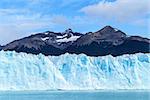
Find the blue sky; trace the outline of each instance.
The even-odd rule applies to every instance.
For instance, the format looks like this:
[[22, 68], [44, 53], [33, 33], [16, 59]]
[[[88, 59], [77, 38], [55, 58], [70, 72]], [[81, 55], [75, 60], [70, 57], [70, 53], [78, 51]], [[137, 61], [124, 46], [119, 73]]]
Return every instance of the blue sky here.
[[94, 32], [102, 28], [107, 25], [110, 25], [121, 30], [129, 35], [138, 35], [146, 37], [150, 37], [149, 30], [150, 27], [148, 22], [150, 22], [150, 11], [149, 7], [150, 1], [148, 0], [93, 0], [1, 0], [0, 3], [0, 44], [4, 45], [13, 40], [16, 39], [38, 32], [43, 32], [48, 30], [53, 31], [63, 31], [68, 28], [72, 28], [75, 31], [79, 32], [83, 32], [85, 33], [90, 31]]

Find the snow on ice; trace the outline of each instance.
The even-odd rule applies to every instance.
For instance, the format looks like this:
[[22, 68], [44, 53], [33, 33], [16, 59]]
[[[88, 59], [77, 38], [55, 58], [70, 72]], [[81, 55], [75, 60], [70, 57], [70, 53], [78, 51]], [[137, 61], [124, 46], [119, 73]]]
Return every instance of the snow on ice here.
[[28, 54], [24, 53], [17, 53], [13, 51], [0, 51], [0, 90], [55, 90], [59, 89], [68, 90], [87, 90], [92, 89], [90, 90], [101, 89], [150, 89], [150, 55], [149, 53], [145, 54], [140, 53], [136, 54], [119, 56], [118, 57], [114, 57], [110, 55], [101, 57], [93, 57], [87, 56], [83, 54], [78, 55], [74, 54], [66, 54], [59, 56], [45, 56], [41, 54], [37, 55]]

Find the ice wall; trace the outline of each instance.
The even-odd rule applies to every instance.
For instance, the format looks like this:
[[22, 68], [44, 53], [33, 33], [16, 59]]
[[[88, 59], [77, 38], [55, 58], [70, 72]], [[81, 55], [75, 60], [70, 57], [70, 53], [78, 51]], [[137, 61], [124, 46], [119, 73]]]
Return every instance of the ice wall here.
[[10, 51], [4, 52], [5, 51], [0, 51], [0, 90], [55, 90], [57, 89], [72, 90], [105, 89], [150, 89], [150, 54], [142, 54], [142, 53], [130, 55], [126, 55], [115, 57], [110, 56], [110, 55], [102, 57], [90, 57], [83, 54], [78, 55], [74, 54], [66, 54], [59, 56], [45, 56], [41, 54], [37, 55], [28, 54], [24, 53], [18, 53]]

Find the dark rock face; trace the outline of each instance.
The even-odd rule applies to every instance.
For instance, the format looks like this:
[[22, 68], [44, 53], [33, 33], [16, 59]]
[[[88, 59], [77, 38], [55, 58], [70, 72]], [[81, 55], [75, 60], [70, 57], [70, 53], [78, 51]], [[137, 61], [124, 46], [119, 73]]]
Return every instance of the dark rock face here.
[[43, 53], [45, 55], [60, 55], [64, 53], [65, 53], [65, 48], [66, 48], [71, 45], [72, 45], [75, 40], [81, 36], [82, 36], [82, 34], [75, 32], [75, 33], [70, 29], [66, 30], [65, 32], [61, 33], [56, 33], [48, 31], [43, 33], [39, 33], [34, 35], [17, 40], [14, 41], [8, 44], [3, 47], [3, 50], [7, 51], [8, 50], [13, 51], [13, 50], [17, 52], [23, 52], [35, 54]]
[[150, 40], [146, 38], [138, 37], [140, 36], [135, 36], [127, 37], [127, 35], [119, 30], [115, 29], [110, 26], [107, 26], [102, 29], [94, 33], [88, 33], [77, 40], [76, 43], [75, 43], [68, 48], [67, 52], [71, 53], [75, 53], [78, 54], [83, 53], [90, 56], [102, 56], [110, 54], [114, 56], [116, 56], [126, 54], [132, 54], [141, 52], [142, 53], [149, 53], [150, 51], [150, 47], [149, 49], [150, 44]]
[[2, 46], [0, 44], [0, 50], [2, 50]]
[[74, 53], [78, 54], [83, 53], [90, 56], [102, 56], [110, 54], [114, 56], [122, 55], [125, 54], [144, 53], [150, 53], [150, 47], [149, 49], [150, 44], [150, 40], [146, 38], [143, 38], [138, 36], [134, 36], [128, 37], [125, 33], [110, 26], [107, 26], [102, 29], [98, 31], [93, 33], [91, 32], [84, 35], [80, 33], [74, 32], [70, 29], [69, 29], [62, 33], [57, 33], [48, 31], [43, 33], [39, 33], [34, 35], [29, 36], [19, 40], [16, 40], [8, 44], [3, 47], [3, 50], [14, 50], [18, 52], [25, 52], [35, 54], [43, 53], [45, 55], [59, 55], [63, 54], [67, 52], [70, 53]]
[[92, 43], [93, 42], [97, 42], [99, 44], [102, 42], [109, 42], [113, 44], [113, 45], [117, 45], [123, 43], [123, 41], [126, 37], [126, 34], [122, 32], [119, 30], [115, 29], [110, 26], [107, 26], [102, 29], [96, 32], [92, 33], [88, 33], [80, 38], [79, 40], [78, 38], [77, 44], [83, 45]]

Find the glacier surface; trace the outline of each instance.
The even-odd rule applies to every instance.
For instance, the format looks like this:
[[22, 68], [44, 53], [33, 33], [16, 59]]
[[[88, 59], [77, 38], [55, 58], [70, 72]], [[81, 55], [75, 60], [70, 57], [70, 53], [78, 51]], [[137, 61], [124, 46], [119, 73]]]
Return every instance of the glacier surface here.
[[0, 90], [55, 90], [59, 89], [68, 90], [87, 90], [92, 89], [90, 90], [101, 89], [150, 89], [150, 55], [149, 53], [145, 54], [140, 53], [136, 54], [119, 56], [118, 57], [114, 57], [110, 55], [101, 57], [90, 57], [83, 54], [78, 55], [74, 54], [66, 54], [58, 56], [45, 56], [41, 54], [37, 55], [28, 54], [24, 53], [17, 53], [13, 51], [0, 51]]

